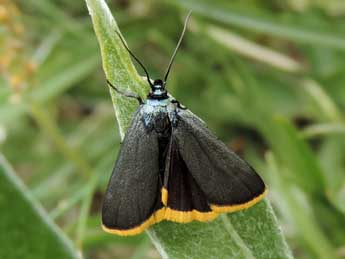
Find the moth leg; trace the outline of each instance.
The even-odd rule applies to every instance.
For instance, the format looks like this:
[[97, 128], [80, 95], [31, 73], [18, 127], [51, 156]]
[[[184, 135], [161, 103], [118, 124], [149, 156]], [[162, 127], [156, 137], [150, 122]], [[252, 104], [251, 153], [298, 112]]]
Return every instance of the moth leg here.
[[139, 103], [139, 104], [143, 104], [143, 102], [142, 98], [138, 95], [136, 94], [123, 91], [122, 91], [117, 88], [108, 80], [106, 80], [108, 85], [114, 90], [118, 93], [126, 97], [133, 98], [137, 99]]
[[174, 100], [171, 101], [171, 103], [173, 103], [177, 104], [177, 107], [183, 110], [187, 110], [187, 107], [181, 104], [180, 105], [180, 101], [179, 103], [178, 101], [174, 99]]

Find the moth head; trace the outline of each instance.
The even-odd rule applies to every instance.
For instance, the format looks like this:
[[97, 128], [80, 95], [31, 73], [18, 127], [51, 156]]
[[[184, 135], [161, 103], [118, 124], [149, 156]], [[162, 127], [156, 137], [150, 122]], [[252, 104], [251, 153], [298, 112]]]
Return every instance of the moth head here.
[[153, 85], [152, 89], [153, 88], [152, 90], [165, 89], [165, 83], [164, 81], [160, 79], [156, 79], [156, 81], [155, 79]]
[[155, 79], [157, 80], [154, 80], [152, 87], [151, 85], [151, 90], [148, 97], [158, 99], [163, 99], [167, 98], [167, 92], [165, 88], [165, 83], [164, 81], [160, 79]]

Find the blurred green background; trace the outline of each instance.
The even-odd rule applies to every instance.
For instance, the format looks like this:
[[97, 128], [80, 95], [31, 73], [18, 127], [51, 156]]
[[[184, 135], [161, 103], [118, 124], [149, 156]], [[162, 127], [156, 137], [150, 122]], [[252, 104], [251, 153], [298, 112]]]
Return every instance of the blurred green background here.
[[[345, 2], [341, 0], [249, 0], [245, 1], [177, 0], [107, 0], [109, 6], [129, 46], [145, 64], [154, 78], [162, 77], [182, 28], [184, 16], [189, 9], [193, 9], [193, 17], [169, 78], [169, 91], [182, 103], [203, 119], [216, 134], [239, 154], [247, 159], [260, 173], [269, 187], [269, 197], [291, 250], [296, 258], [345, 258]], [[100, 51], [84, 1], [52, 0], [0, 0], [0, 149], [17, 174], [53, 220], [87, 258], [161, 258], [145, 234], [130, 238], [117, 237], [104, 233], [100, 227], [100, 208], [103, 195], [119, 148], [120, 140], [113, 109], [102, 68]], [[25, 218], [25, 211], [5, 210], [0, 204], [0, 213], [10, 221], [20, 214]]]

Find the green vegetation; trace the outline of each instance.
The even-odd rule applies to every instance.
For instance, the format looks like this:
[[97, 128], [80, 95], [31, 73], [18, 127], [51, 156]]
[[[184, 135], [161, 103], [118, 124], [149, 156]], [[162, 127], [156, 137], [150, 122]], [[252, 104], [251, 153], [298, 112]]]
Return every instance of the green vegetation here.
[[[109, 10], [104, 1], [4, 0], [0, 2], [0, 68], [2, 74], [0, 92], [0, 230], [9, 234], [0, 238], [0, 258], [74, 258], [81, 254], [87, 258], [193, 258], [291, 258], [290, 249], [296, 258], [345, 258], [345, 88], [345, 36], [344, 25], [345, 3], [336, 0], [328, 1], [307, 0], [269, 1], [252, 0], [248, 1], [173, 0], [157, 1], [108, 1]], [[222, 216], [210, 224], [193, 223], [184, 225], [163, 222], [150, 229], [147, 234], [125, 238], [104, 233], [100, 227], [100, 204], [119, 148], [119, 144], [137, 104], [112, 92], [110, 100], [104, 74], [122, 88], [137, 92], [144, 97], [148, 89], [113, 32], [117, 25], [132, 50], [144, 61], [155, 79], [163, 74], [182, 27], [183, 19], [190, 8], [194, 10], [188, 31], [174, 65], [169, 80], [169, 91], [180, 101], [203, 119], [216, 134], [257, 169], [266, 181], [270, 191], [268, 199], [246, 211]], [[286, 245], [278, 224], [280, 225], [289, 248]], [[117, 126], [111, 99], [116, 111]], [[109, 9], [117, 20], [115, 24]]]

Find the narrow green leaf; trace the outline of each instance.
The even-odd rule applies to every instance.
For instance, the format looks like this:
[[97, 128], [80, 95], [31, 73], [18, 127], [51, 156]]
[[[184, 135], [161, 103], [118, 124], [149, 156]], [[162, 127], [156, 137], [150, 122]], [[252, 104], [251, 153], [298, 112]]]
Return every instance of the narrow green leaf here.
[[82, 201], [81, 206], [80, 213], [77, 225], [76, 235], [75, 242], [78, 249], [82, 250], [85, 233], [85, 232], [87, 225], [87, 221], [90, 211], [93, 195], [96, 188], [99, 180], [99, 176], [95, 173], [94, 173], [86, 184], [87, 188], [86, 194]]
[[344, 136], [340, 135], [334, 135], [327, 138], [322, 146], [320, 151], [319, 156], [320, 163], [323, 169], [328, 174], [325, 174], [325, 178], [327, 181], [327, 196], [334, 206], [345, 215], [345, 182], [344, 167], [343, 167], [345, 159], [345, 140]]
[[339, 122], [344, 121], [343, 115], [342, 114], [335, 103], [334, 102], [328, 95], [325, 91], [316, 81], [310, 79], [306, 79], [301, 81], [302, 86], [310, 97], [314, 100], [314, 104], [318, 109], [318, 110], [327, 120], [335, 122]]
[[0, 236], [0, 258], [13, 259], [21, 258], [22, 259], [28, 258], [43, 259], [49, 258], [53, 259], [70, 258], [79, 258], [77, 251], [74, 250], [70, 242], [53, 222], [49, 218], [38, 202], [34, 200], [29, 191], [22, 183], [3, 156], [0, 155], [0, 229], [2, 234]]
[[[285, 71], [295, 73], [303, 71], [303, 65], [288, 56], [278, 52], [272, 49], [260, 45], [228, 30], [223, 29], [220, 27], [212, 25], [203, 25], [202, 30], [204, 34], [208, 36], [227, 48], [246, 57], [253, 59], [257, 61]], [[193, 28], [202, 29], [197, 26], [197, 23], [193, 23]]]
[[285, 206], [290, 213], [288, 214], [290, 219], [294, 224], [294, 226], [300, 226], [301, 229], [296, 230], [302, 238], [315, 253], [317, 258], [327, 259], [330, 258], [338, 258], [335, 253], [335, 249], [329, 241], [324, 233], [322, 232], [317, 223], [312, 207], [310, 206], [311, 202], [307, 196], [291, 181], [287, 181], [280, 175], [282, 170], [289, 170], [279, 165], [272, 153], [270, 153], [266, 156], [269, 167], [270, 174], [274, 182], [276, 188], [280, 194], [280, 202], [279, 206]]
[[[292, 257], [279, 230], [273, 212], [266, 201], [261, 203], [243, 212], [228, 216], [224, 215], [209, 223], [193, 222], [189, 224], [179, 224], [171, 222], [162, 222], [153, 226], [147, 231], [153, 242], [163, 258], [275, 258], [288, 258]], [[125, 90], [135, 91], [143, 97], [145, 90], [143, 80], [136, 72], [128, 54], [124, 49], [114, 31], [119, 30], [104, 0], [86, 0], [93, 23], [101, 48], [104, 69], [107, 76], [115, 85]], [[111, 92], [119, 126], [123, 137], [126, 129], [137, 106], [127, 98], [119, 96], [115, 93]], [[271, 245], [271, 240], [276, 245]]]
[[135, 254], [131, 256], [131, 259], [139, 259], [144, 258], [148, 251], [152, 246], [152, 245], [149, 239], [145, 237], [136, 250]]
[[32, 101], [39, 102], [45, 102], [57, 96], [82, 79], [92, 71], [98, 66], [100, 61], [98, 56], [94, 55], [86, 57], [81, 60], [78, 60], [73, 64], [63, 69], [58, 73], [52, 77], [43, 82], [36, 88], [31, 91], [29, 95]]
[[[143, 78], [140, 77], [131, 61], [130, 57], [126, 50], [122, 45], [121, 41], [116, 33], [116, 31], [120, 32], [116, 22], [113, 17], [105, 1], [86, 0], [89, 12], [91, 16], [95, 31], [100, 45], [103, 63], [103, 67], [107, 78], [109, 80], [118, 88], [127, 91], [134, 91], [143, 96], [145, 96], [145, 85]], [[109, 88], [114, 106], [115, 112], [119, 127], [121, 137], [123, 137], [125, 131], [129, 125], [132, 115], [137, 105], [137, 101], [130, 98], [123, 98]]]
[[310, 138], [317, 137], [325, 135], [340, 135], [340, 136], [345, 134], [345, 124], [343, 123], [324, 123], [320, 124], [315, 124], [306, 127], [302, 130], [300, 135], [304, 138]]
[[73, 162], [79, 169], [81, 173], [80, 175], [83, 177], [92, 176], [92, 171], [91, 167], [85, 159], [81, 156], [80, 151], [75, 149], [71, 148], [60, 131], [56, 123], [40, 105], [34, 104], [30, 104], [31, 114], [40, 127], [50, 138], [54, 143], [58, 149], [65, 158]]
[[223, 6], [215, 3], [210, 4], [204, 1], [186, 0], [174, 0], [176, 1], [166, 0], [172, 4], [180, 6], [188, 10], [191, 9], [196, 13], [230, 25], [232, 25], [257, 32], [265, 33], [284, 38], [294, 40], [299, 42], [306, 43], [344, 50], [345, 48], [345, 35], [336, 36], [332, 34], [321, 31], [314, 30], [314, 31], [298, 27], [294, 25], [290, 25], [282, 23], [276, 20], [271, 20], [264, 18], [237, 13], [227, 6]]
[[45, 37], [41, 43], [32, 55], [31, 60], [35, 65], [37, 67], [38, 67], [43, 64], [53, 49], [62, 37], [62, 32], [56, 29], [53, 29], [51, 33], [46, 37]]
[[325, 190], [325, 179], [321, 167], [311, 149], [303, 139], [299, 135], [295, 127], [286, 119], [278, 116], [274, 121], [270, 131], [266, 132], [267, 137], [270, 133], [271, 135], [270, 142], [277, 157], [289, 170], [290, 174], [288, 177], [305, 191], [315, 194], [320, 194], [320, 190]]

